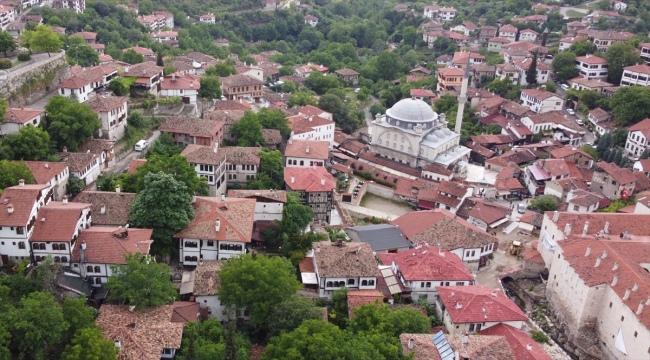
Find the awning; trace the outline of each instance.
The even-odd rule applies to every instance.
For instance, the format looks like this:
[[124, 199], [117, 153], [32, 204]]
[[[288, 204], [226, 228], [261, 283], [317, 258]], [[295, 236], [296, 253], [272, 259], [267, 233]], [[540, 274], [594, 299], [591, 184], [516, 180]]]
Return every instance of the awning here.
[[431, 210], [435, 208], [435, 204], [427, 201], [420, 200], [418, 203], [417, 207], [423, 209], [427, 210]]
[[489, 225], [490, 228], [494, 228], [508, 221], [509, 219], [510, 218], [506, 217], [493, 223]]
[[315, 273], [306, 272], [302, 272], [301, 275], [302, 279], [302, 283], [308, 285], [317, 285], [318, 283], [317, 278]]

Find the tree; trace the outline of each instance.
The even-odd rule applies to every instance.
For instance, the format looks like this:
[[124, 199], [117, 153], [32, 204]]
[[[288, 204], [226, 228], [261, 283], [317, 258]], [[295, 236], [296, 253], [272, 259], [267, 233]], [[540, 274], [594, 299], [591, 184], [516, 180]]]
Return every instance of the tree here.
[[69, 65], [79, 65], [83, 67], [93, 66], [99, 64], [99, 59], [97, 51], [86, 45], [84, 39], [78, 35], [74, 35], [69, 38], [69, 44], [68, 49], [66, 53], [67, 60]]
[[115, 77], [109, 84], [109, 89], [113, 91], [117, 96], [128, 96], [130, 92], [130, 86], [127, 79], [126, 79], [122, 77]]
[[[282, 153], [277, 150], [264, 150], [260, 152], [260, 166], [258, 174], [260, 179], [263, 175], [267, 175], [263, 178], [269, 179], [258, 189], [280, 189], [284, 183]], [[255, 181], [257, 180], [250, 180]]]
[[214, 76], [205, 76], [200, 78], [200, 87], [198, 93], [200, 97], [208, 99], [220, 99], [222, 95], [221, 86], [220, 82], [218, 77]]
[[174, 73], [178, 70], [172, 65], [166, 65], [163, 70], [163, 72], [164, 76], [166, 76]]
[[69, 197], [72, 198], [81, 192], [84, 188], [86, 184], [85, 184], [84, 180], [81, 179], [75, 175], [71, 174], [68, 179], [68, 182], [66, 186], [66, 192]]
[[[251, 345], [249, 341], [242, 335], [233, 331], [234, 322], [229, 322], [227, 330], [217, 319], [209, 319], [199, 322], [188, 322], [183, 332], [183, 337], [180, 350], [177, 355], [177, 359], [182, 360], [207, 360], [226, 359], [231, 360], [248, 359]], [[234, 357], [227, 357], [227, 343], [229, 337], [233, 338]]]
[[354, 317], [351, 323], [350, 329], [355, 333], [364, 332], [376, 332], [386, 333], [398, 338], [401, 333], [426, 333], [430, 326], [428, 318], [423, 315], [421, 311], [408, 307], [401, 307], [393, 310], [386, 304], [383, 303], [379, 304], [366, 304], [353, 309]]
[[80, 330], [94, 326], [94, 321], [96, 314], [96, 310], [92, 307], [86, 306], [86, 299], [82, 298], [73, 299], [71, 298], [66, 298], [63, 303], [62, 308], [63, 316], [65, 321], [69, 326], [65, 334], [64, 341], [66, 343], [70, 342], [73, 338]]
[[77, 332], [69, 345], [67, 345], [61, 357], [61, 360], [117, 360], [118, 350], [115, 346], [113, 341], [107, 340], [104, 337], [101, 329], [95, 326], [81, 329]]
[[288, 298], [281, 302], [273, 308], [269, 314], [268, 321], [269, 328], [272, 336], [276, 336], [284, 332], [288, 332], [292, 331], [305, 321], [322, 319], [323, 315], [322, 311], [317, 307], [313, 301], [294, 294]]
[[593, 54], [598, 51], [597, 47], [593, 42], [586, 40], [581, 40], [574, 42], [571, 46], [568, 51], [572, 52], [577, 56], [584, 56], [588, 54]]
[[299, 91], [294, 93], [293, 93], [287, 103], [288, 107], [310, 105], [317, 106], [318, 102], [312, 93], [304, 91]]
[[1, 30], [0, 35], [0, 52], [4, 53], [5, 57], [7, 57], [7, 53], [15, 50], [17, 46], [12, 36], [6, 32]]
[[144, 56], [138, 53], [134, 50], [132, 49], [128, 49], [128, 50], [122, 53], [122, 55], [121, 60], [132, 65], [144, 62]]
[[171, 156], [178, 155], [182, 152], [183, 148], [180, 146], [175, 144], [173, 137], [168, 133], [163, 133], [152, 145], [147, 153], [147, 157], [151, 157], [155, 155]]
[[607, 133], [601, 137], [598, 142], [596, 149], [599, 154], [603, 157], [604, 157], [605, 152], [611, 148], [612, 144], [612, 137], [611, 133]]
[[601, 157], [600, 156], [597, 150], [590, 145], [583, 145], [580, 149], [588, 154], [593, 157], [594, 161], [599, 161], [597, 160]]
[[403, 39], [403, 44], [406, 45], [415, 46], [417, 39], [416, 29], [412, 26], [407, 26], [403, 29], [402, 33]]
[[254, 257], [248, 254], [236, 258], [232, 258], [224, 264], [218, 274], [221, 284], [218, 293], [221, 303], [228, 307], [240, 309], [246, 307], [250, 312], [252, 322], [264, 328], [268, 326], [268, 318], [270, 311], [297, 291], [301, 286], [292, 272], [296, 270], [281, 258], [258, 255]]
[[219, 62], [213, 66], [206, 69], [205, 75], [208, 76], [226, 77], [233, 74], [236, 74], [237, 72], [235, 67], [224, 62]]
[[544, 85], [547, 91], [554, 93], [556, 93], [557, 89], [557, 88], [554, 82], [550, 80], [544, 84]]
[[279, 73], [279, 76], [283, 76], [294, 75], [295, 73], [296, 72], [294, 67], [290, 66], [283, 66], [278, 69]]
[[326, 94], [321, 96], [318, 103], [318, 107], [323, 110], [332, 113], [334, 117], [334, 120], [338, 123], [343, 121], [348, 114], [348, 110], [346, 105], [341, 98], [333, 94]]
[[613, 151], [610, 149], [606, 149], [602, 157], [602, 160], [609, 163], [613, 156]]
[[313, 219], [313, 210], [308, 206], [301, 204], [298, 195], [292, 192], [287, 192], [287, 202], [283, 209], [283, 216], [280, 222], [280, 227], [283, 233], [290, 234], [300, 233]]
[[6, 160], [0, 160], [0, 189], [4, 189], [8, 187], [18, 185], [18, 181], [21, 179], [25, 179], [25, 184], [34, 184], [34, 178], [32, 173], [30, 169], [26, 166], [24, 162], [10, 162]]
[[172, 155], [157, 155], [153, 154], [147, 158], [147, 162], [138, 167], [135, 175], [137, 186], [136, 192], [142, 191], [146, 186], [146, 176], [150, 173], [157, 173], [161, 172], [172, 175], [176, 181], [183, 183], [186, 187], [188, 195], [198, 194], [199, 195], [208, 195], [207, 183], [205, 179], [198, 177], [194, 166], [191, 166], [185, 157], [176, 154]]
[[619, 164], [622, 160], [623, 156], [621, 150], [619, 149], [618, 148], [615, 152], [614, 156], [611, 162], [615, 164]]
[[604, 57], [609, 62], [608, 73], [608, 82], [615, 84], [620, 84], [624, 68], [636, 64], [641, 63], [641, 58], [635, 51], [636, 49], [631, 45], [627, 43], [615, 43], [608, 48]]
[[556, 211], [558, 203], [555, 197], [548, 195], [546, 195], [530, 200], [530, 207], [538, 210], [542, 212], [549, 211]]
[[78, 103], [76, 100], [59, 95], [56, 95], [50, 99], [49, 103], [45, 106], [46, 114], [46, 127], [49, 134], [59, 150], [66, 146], [69, 151], [76, 151], [79, 145], [92, 136], [94, 132], [100, 129], [101, 125], [97, 114], [87, 105], [82, 103]]
[[62, 48], [64, 44], [57, 34], [52, 31], [51, 28], [45, 25], [38, 25], [34, 31], [24, 31], [27, 33], [26, 38], [28, 39], [29, 49], [32, 51], [46, 51], [51, 58], [51, 52], [56, 52]]
[[579, 75], [579, 70], [575, 66], [575, 60], [576, 56], [571, 52], [567, 51], [563, 51], [555, 56], [552, 62], [552, 66], [553, 70], [558, 78], [565, 81], [573, 78]]
[[305, 82], [305, 86], [318, 94], [325, 94], [328, 90], [337, 88], [342, 87], [338, 77], [334, 76], [326, 76], [321, 73], [317, 71], [313, 71], [309, 76]]
[[625, 86], [616, 91], [610, 102], [613, 114], [617, 124], [621, 126], [630, 126], [646, 118], [650, 117], [650, 91], [647, 87], [634, 85], [636, 86]]
[[621, 147], [621, 148], [625, 147], [628, 135], [628, 130], [626, 129], [616, 129], [612, 134], [612, 146], [615, 147]]
[[112, 274], [105, 286], [110, 290], [110, 298], [115, 301], [122, 303], [127, 303], [141, 310], [148, 308], [153, 308], [161, 305], [173, 303], [176, 297], [176, 291], [173, 282], [170, 281], [171, 272], [169, 266], [165, 263], [157, 262], [151, 256], [138, 253], [125, 255], [126, 265], [111, 265]]
[[60, 344], [69, 325], [65, 321], [61, 307], [57, 304], [55, 299], [51, 294], [42, 292], [34, 292], [20, 300], [19, 307], [13, 320], [13, 333], [15, 342], [20, 353], [20, 358], [41, 359], [46, 359], [46, 347]]
[[194, 217], [194, 210], [191, 204], [192, 196], [189, 192], [187, 186], [183, 183], [174, 179], [172, 175], [161, 173], [147, 173], [144, 178], [144, 188], [136, 197], [132, 204], [130, 214], [130, 222], [134, 227], [145, 228], [153, 228], [152, 238], [155, 240], [152, 245], [152, 251], [159, 253], [170, 253], [173, 249], [172, 236], [190, 224], [190, 220]]
[[156, 63], [157, 66], [164, 67], [164, 63], [163, 56], [162, 52], [158, 52], [157, 54]]
[[286, 138], [290, 135], [291, 131], [287, 117], [287, 116], [282, 110], [278, 109], [274, 109], [262, 108], [258, 113], [258, 118], [261, 124], [264, 129], [275, 129], [279, 130], [283, 138]]
[[532, 59], [530, 63], [530, 65], [526, 72], [526, 81], [529, 85], [533, 85], [537, 84], [537, 62], [538, 54], [539, 53], [535, 52]]
[[641, 160], [648, 159], [650, 156], [647, 148], [641, 153], [640, 158]]
[[231, 126], [231, 134], [237, 138], [237, 146], [251, 147], [260, 146], [266, 143], [265, 142], [262, 132], [262, 127], [256, 114], [248, 110], [242, 118]]
[[489, 134], [501, 134], [501, 130], [498, 124], [490, 124], [486, 129], [486, 133]]

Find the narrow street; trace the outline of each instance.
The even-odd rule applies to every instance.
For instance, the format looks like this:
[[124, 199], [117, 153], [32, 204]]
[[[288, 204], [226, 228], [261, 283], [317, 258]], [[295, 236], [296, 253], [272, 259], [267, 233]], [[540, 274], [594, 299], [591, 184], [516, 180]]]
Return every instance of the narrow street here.
[[114, 165], [109, 168], [106, 172], [110, 172], [120, 174], [126, 170], [127, 170], [131, 161], [137, 158], [144, 158], [146, 154], [149, 149], [158, 138], [162, 134], [157, 130], [146, 140], [150, 143], [148, 148], [141, 152], [136, 151], [132, 148], [126, 151], [126, 153], [121, 154], [121, 159], [116, 161]]

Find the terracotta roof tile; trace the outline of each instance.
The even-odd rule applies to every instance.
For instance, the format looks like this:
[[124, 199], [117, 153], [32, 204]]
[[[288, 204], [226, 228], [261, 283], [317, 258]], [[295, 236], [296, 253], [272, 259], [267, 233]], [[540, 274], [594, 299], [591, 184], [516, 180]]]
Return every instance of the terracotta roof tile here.
[[313, 131], [314, 127], [326, 125], [333, 125], [334, 121], [318, 116], [313, 116], [301, 114], [288, 117], [289, 122], [294, 134], [300, 134], [309, 132]]
[[552, 177], [569, 175], [570, 173], [569, 169], [565, 160], [563, 159], [543, 159], [539, 160], [537, 164], [551, 175]]
[[284, 155], [286, 157], [309, 158], [323, 160], [327, 160], [329, 157], [329, 141], [303, 140], [290, 139], [287, 144]]
[[[509, 216], [512, 210], [509, 208], [494, 203], [482, 202], [478, 202], [471, 210], [468, 214], [474, 218], [479, 219], [485, 221], [488, 225], [492, 224]], [[517, 184], [522, 188], [521, 184]]]
[[335, 71], [335, 73], [341, 76], [352, 76], [359, 75], [359, 73], [351, 69], [345, 68], [344, 69], [340, 69]]
[[163, 71], [163, 67], [157, 66], [155, 62], [149, 61], [142, 63], [126, 66], [119, 76], [127, 77], [152, 78], [157, 75], [162, 76]]
[[85, 104], [89, 106], [93, 111], [97, 113], [102, 112], [108, 112], [124, 105], [128, 101], [128, 97], [110, 96], [106, 96], [100, 95], [92, 98], [88, 100]]
[[538, 241], [534, 241], [529, 244], [527, 244], [524, 253], [524, 262], [530, 263], [541, 264], [545, 264], [545, 262], [541, 254], [537, 249], [538, 243]]
[[83, 213], [83, 210], [91, 207], [91, 204], [73, 203], [64, 204], [61, 202], [51, 202], [39, 210], [33, 232], [30, 242], [39, 241], [56, 241], [67, 242], [71, 241], [77, 229], [77, 224]]
[[[479, 334], [482, 335], [503, 336], [507, 341], [514, 355], [517, 360], [551, 360], [552, 358], [525, 332], [505, 324], [497, 324], [481, 331]], [[528, 348], [530, 345], [530, 351]]]
[[211, 137], [215, 135], [223, 125], [223, 122], [213, 120], [199, 119], [177, 116], [170, 117], [167, 117], [165, 121], [159, 126], [159, 130], [163, 132], [168, 132], [189, 134], [190, 136]]
[[605, 172], [611, 176], [620, 184], [628, 184], [636, 181], [636, 179], [630, 170], [626, 168], [621, 168], [615, 164], [601, 161], [596, 164], [596, 168], [601, 170]]
[[85, 32], [79, 32], [69, 35], [72, 36], [79, 36], [85, 40], [95, 40], [97, 36], [97, 33], [93, 32], [87, 32], [83, 31]]
[[170, 321], [173, 323], [185, 323], [198, 320], [198, 315], [200, 307], [200, 304], [196, 302], [186, 301], [176, 301], [172, 304], [173, 308], [173, 312]]
[[62, 153], [58, 153], [59, 157], [68, 164], [71, 173], [79, 173], [89, 165], [97, 158], [98, 158], [98, 154], [86, 153], [60, 152]]
[[[253, 228], [253, 224], [255, 200], [251, 199], [245, 199], [227, 198], [222, 201], [216, 198], [202, 197], [197, 197], [195, 202], [192, 205], [195, 211], [195, 215], [190, 224], [184, 229], [174, 235], [175, 238], [183, 238], [224, 241], [222, 240], [249, 243], [251, 239]], [[216, 230], [217, 221], [219, 221], [219, 231]]]
[[468, 335], [468, 342], [464, 344], [462, 339], [464, 335], [454, 334], [452, 335], [447, 335], [447, 341], [454, 350], [457, 351], [462, 359], [484, 359], [517, 360], [514, 355], [505, 337], [501, 336], [475, 335]]
[[362, 305], [369, 304], [374, 304], [376, 303], [380, 305], [383, 303], [384, 295], [379, 291], [375, 289], [368, 289], [366, 290], [349, 290], [347, 294], [348, 314], [350, 319], [354, 318], [353, 310], [358, 307]]
[[[472, 286], [436, 286], [440, 299], [445, 306], [453, 322], [457, 324], [468, 323], [498, 322], [515, 321], [526, 321], [529, 319], [522, 310], [511, 300], [500, 291], [481, 285], [474, 285]], [[485, 308], [485, 312], [481, 311]]]
[[435, 163], [425, 165], [421, 170], [426, 171], [438, 174], [449, 176], [453, 175], [453, 170], [447, 168], [439, 164]]
[[[84, 252], [84, 261], [90, 263], [121, 265], [126, 265], [125, 255], [134, 253], [149, 254], [150, 247], [153, 242], [151, 239], [153, 229], [137, 229], [131, 228], [127, 229], [114, 227], [108, 227], [93, 226], [81, 232], [77, 240], [78, 244], [86, 243], [86, 249]], [[72, 256], [71, 262], [80, 262], [80, 250], [81, 246], [75, 246]]]
[[220, 281], [218, 274], [222, 264], [221, 261], [213, 260], [204, 260], [198, 264], [195, 270], [195, 277], [193, 291], [193, 296], [208, 296], [216, 294], [220, 285]]
[[128, 305], [117, 305], [103, 304], [99, 310], [99, 314], [95, 322], [102, 330], [105, 338], [110, 341], [120, 341], [121, 347], [118, 357], [122, 360], [145, 360], [158, 359], [165, 348], [180, 349], [184, 324], [172, 322], [173, 305], [164, 305], [143, 312], [137, 311], [130, 312]]
[[[474, 281], [474, 277], [466, 267], [463, 262], [456, 254], [449, 252], [440, 252], [438, 248], [433, 246], [426, 245], [419, 248], [411, 249], [395, 254], [378, 254], [384, 265], [392, 265], [392, 261], [397, 265], [402, 276], [407, 281]], [[387, 262], [384, 261], [384, 255], [390, 255], [390, 259], [386, 258]]]
[[[400, 334], [400, 339], [404, 355], [414, 354], [413, 360], [441, 360], [440, 355], [433, 341], [433, 334], [406, 334]], [[409, 349], [409, 341], [412, 340], [413, 349]]]
[[133, 46], [135, 47], [127, 48], [122, 50], [123, 52], [127, 52], [129, 50], [133, 50], [137, 53], [144, 56], [152, 56], [156, 53], [150, 49], [138, 46]]
[[263, 85], [263, 82], [250, 76], [246, 75], [231, 75], [229, 76], [220, 78], [221, 84], [225, 86], [231, 87], [236, 86], [250, 86]]
[[27, 108], [8, 108], [5, 114], [5, 118], [7, 123], [15, 123], [24, 124], [29, 121], [38, 116], [44, 114], [44, 110], [35, 109]]
[[336, 189], [336, 183], [333, 177], [326, 169], [327, 168], [320, 166], [322, 167], [310, 168], [284, 168], [284, 180], [288, 190], [312, 192], [330, 192]]
[[131, 203], [134, 201], [136, 194], [132, 193], [99, 191], [83, 191], [74, 198], [74, 202], [91, 204], [92, 220], [94, 225], [104, 225], [125, 226], [129, 221]]
[[31, 161], [24, 161], [25, 165], [29, 168], [33, 175], [35, 180], [36, 184], [46, 184], [57, 176], [65, 170], [69, 165], [65, 162], [53, 162]]
[[276, 129], [262, 129], [262, 134], [265, 140], [265, 145], [269, 146], [271, 145], [276, 146], [280, 144], [281, 144], [283, 139], [280, 131]]
[[536, 99], [543, 100], [545, 100], [552, 97], [559, 97], [555, 94], [544, 90], [536, 89], [526, 89], [522, 90], [522, 93], [526, 94]]
[[337, 243], [328, 240], [314, 243], [314, 258], [319, 278], [326, 278], [349, 277], [381, 277], [377, 262], [373, 254], [370, 244], [361, 242], [347, 243], [349, 242], [343, 242], [342, 246], [338, 246]]
[[458, 182], [442, 181], [437, 188], [438, 192], [442, 192], [443, 193], [452, 195], [458, 198], [462, 198], [466, 195], [469, 188], [468, 184], [462, 184]]
[[233, 100], [218, 100], [214, 102], [214, 109], [215, 111], [219, 110], [223, 110], [227, 111], [229, 110], [246, 111], [250, 110], [250, 106], [247, 106], [247, 101], [245, 105], [243, 102], [241, 102]]
[[200, 164], [221, 165], [224, 160], [224, 155], [216, 153], [214, 147], [200, 145], [190, 144], [184, 148], [180, 155], [185, 157], [189, 163], [194, 164]]
[[147, 160], [148, 159], [135, 159], [130, 162], [129, 167], [127, 171], [127, 174], [134, 174], [137, 172], [137, 168], [145, 164]]
[[[35, 205], [37, 199], [40, 199], [40, 193], [49, 187], [49, 185], [40, 184], [42, 185], [32, 185], [16, 186], [5, 188], [0, 198], [0, 225], [5, 226], [25, 226], [30, 220], [31, 212]], [[12, 205], [14, 211], [10, 214], [7, 210], [8, 205]]]
[[226, 162], [229, 164], [252, 165], [260, 165], [260, 157], [259, 153], [262, 148], [258, 147], [244, 147], [234, 146], [232, 147], [219, 147], [217, 153], [218, 157], [226, 157]]
[[252, 198], [259, 199], [263, 201], [279, 202], [286, 203], [287, 201], [286, 191], [282, 190], [238, 190], [232, 189], [228, 191], [228, 197], [233, 198]]

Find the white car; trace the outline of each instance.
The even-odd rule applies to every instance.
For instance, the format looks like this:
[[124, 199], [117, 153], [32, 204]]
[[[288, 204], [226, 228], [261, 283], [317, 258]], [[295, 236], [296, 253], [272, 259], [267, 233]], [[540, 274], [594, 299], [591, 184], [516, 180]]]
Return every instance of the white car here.
[[359, 93], [361, 89], [360, 88], [356, 88], [354, 91], [355, 93]]
[[581, 119], [576, 119], [576, 123], [581, 126], [585, 124], [584, 123]]
[[571, 109], [566, 109], [566, 111], [568, 114], [573, 116], [574, 114], [575, 116], [575, 111]]
[[136, 143], [134, 148], [136, 152], [137, 151], [143, 151], [147, 148], [148, 144], [149, 143], [145, 140], [141, 140]]
[[565, 91], [569, 89], [569, 86], [566, 84], [561, 84], [560, 87], [565, 90]]

